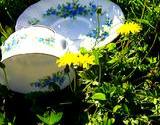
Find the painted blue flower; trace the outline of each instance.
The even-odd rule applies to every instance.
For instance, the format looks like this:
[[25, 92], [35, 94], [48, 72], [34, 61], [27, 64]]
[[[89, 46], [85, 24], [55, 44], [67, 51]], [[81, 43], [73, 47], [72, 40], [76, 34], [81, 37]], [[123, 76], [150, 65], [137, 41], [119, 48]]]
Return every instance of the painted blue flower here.
[[44, 82], [46, 83], [44, 83], [47, 88], [51, 83], [51, 81], [49, 77], [48, 80], [47, 78]]
[[96, 5], [91, 4], [92, 9], [96, 11], [96, 7], [97, 9]]
[[71, 4], [69, 2], [65, 7], [64, 5], [64, 9], [69, 10], [71, 10], [73, 8]]
[[59, 10], [61, 9], [61, 5], [59, 4], [57, 7], [58, 11]]
[[109, 26], [109, 27], [113, 24], [113, 20], [109, 18], [106, 18], [105, 21], [105, 25]]
[[11, 48], [10, 44], [7, 44], [6, 47], [6, 51], [12, 50], [11, 49]]
[[97, 37], [97, 30], [95, 29], [93, 30], [89, 33], [88, 32], [87, 36], [95, 38]]
[[44, 38], [39, 38], [38, 40], [39, 42], [43, 42], [44, 40]]
[[109, 33], [107, 32], [103, 32], [102, 34], [98, 36], [98, 35], [98, 33], [96, 29], [93, 30], [89, 33], [86, 35], [88, 36], [96, 39], [97, 37], [97, 35], [99, 40], [100, 39], [103, 39], [108, 37], [109, 35]]
[[56, 10], [54, 8], [51, 13], [52, 15], [56, 15]]
[[59, 83], [58, 81], [59, 85], [62, 85], [64, 83], [65, 79], [64, 77], [60, 77], [59, 79]]
[[14, 39], [13, 38], [11, 46], [13, 46], [17, 44], [16, 40]]
[[82, 14], [84, 10], [84, 8], [82, 6], [78, 8], [77, 13], [78, 14]]
[[51, 79], [51, 80], [53, 83], [57, 82], [57, 77], [53, 76]]
[[41, 83], [38, 81], [37, 80], [34, 84], [35, 87], [37, 88], [41, 87]]
[[71, 13], [70, 16], [73, 17], [77, 15], [77, 11], [73, 10], [71, 10], [70, 13]]
[[103, 37], [104, 39], [108, 37], [109, 35], [109, 33], [108, 32], [104, 32], [102, 35], [102, 39]]

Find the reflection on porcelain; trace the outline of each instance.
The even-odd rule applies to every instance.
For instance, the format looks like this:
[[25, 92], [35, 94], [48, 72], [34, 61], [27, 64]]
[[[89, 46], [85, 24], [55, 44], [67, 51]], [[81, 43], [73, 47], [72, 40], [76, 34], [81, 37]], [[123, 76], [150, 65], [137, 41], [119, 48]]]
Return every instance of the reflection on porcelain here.
[[[69, 85], [73, 77], [71, 69], [69, 73], [64, 72], [64, 68], [58, 68], [57, 63], [56, 65], [57, 58], [67, 52], [69, 48], [68, 46], [70, 42], [60, 35], [45, 27], [39, 26], [34, 26], [32, 27], [24, 28], [12, 34], [5, 42], [1, 47], [2, 51], [2, 62], [6, 65], [6, 69], [8, 80], [8, 85], [7, 83], [8, 88], [14, 91], [22, 93], [26, 93], [34, 91], [48, 91], [50, 87], [56, 84], [62, 89]], [[2, 71], [0, 71], [0, 83], [6, 84], [5, 83], [4, 76]], [[41, 79], [45, 79], [46, 80], [40, 87], [40, 83], [42, 83]], [[46, 78], [50, 78], [51, 79], [47, 79], [47, 81]]]
[[[80, 47], [85, 47], [85, 45], [84, 41], [87, 42], [84, 38], [86, 38], [90, 37], [96, 39], [92, 41], [94, 45], [97, 39], [97, 35], [99, 40], [101, 40], [98, 45], [94, 47], [98, 47], [103, 46], [114, 40], [118, 35], [116, 31], [119, 26], [123, 24], [124, 20], [124, 16], [119, 6], [108, 0], [75, 0], [77, 1], [69, 0], [42, 0], [37, 3], [31, 6], [24, 11], [17, 20], [16, 29], [17, 30], [21, 29], [23, 27], [30, 25], [39, 25], [37, 24], [45, 25], [54, 29], [56, 33], [63, 35], [65, 38], [69, 39], [74, 42], [76, 50]], [[104, 27], [109, 30], [102, 30], [101, 31], [99, 36], [97, 30], [97, 12], [96, 14], [97, 7], [101, 7], [102, 9], [102, 13], [100, 16], [100, 24], [101, 30]], [[92, 49], [93, 46], [90, 48], [88, 46], [85, 48], [91, 49]], [[90, 44], [91, 42], [90, 40], [86, 45]], [[82, 38], [80, 40], [81, 36], [87, 36]]]

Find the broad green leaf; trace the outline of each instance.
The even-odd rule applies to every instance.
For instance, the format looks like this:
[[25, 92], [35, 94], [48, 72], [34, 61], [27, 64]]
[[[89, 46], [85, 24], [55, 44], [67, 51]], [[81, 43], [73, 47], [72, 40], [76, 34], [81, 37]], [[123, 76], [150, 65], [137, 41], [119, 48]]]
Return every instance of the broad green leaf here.
[[119, 59], [118, 57], [114, 56], [112, 59], [107, 62], [107, 63], [111, 64], [116, 63], [120, 60]]
[[102, 125], [107, 125], [108, 119], [108, 112], [104, 113], [103, 117], [103, 121]]
[[125, 111], [125, 112], [129, 114], [129, 110], [127, 105], [125, 104], [124, 103], [123, 107]]
[[0, 125], [4, 125], [5, 123], [5, 118], [3, 114], [1, 112], [0, 115]]
[[154, 104], [156, 105], [158, 101], [156, 100], [158, 99], [154, 98], [153, 101]]
[[115, 118], [111, 118], [112, 124], [116, 123], [115, 122]]
[[38, 118], [44, 123], [48, 125], [53, 125], [59, 122], [61, 119], [63, 115], [63, 113], [62, 112], [58, 113], [52, 112], [50, 114], [48, 113], [44, 114], [44, 116], [37, 115]]
[[106, 95], [102, 93], [95, 93], [91, 98], [95, 100], [106, 100]]
[[117, 109], [118, 110], [123, 106], [119, 105], [116, 105], [113, 109], [114, 114], [116, 111], [117, 113]]
[[150, 24], [149, 20], [141, 19], [136, 19], [137, 21], [138, 22], [149, 25], [150, 27], [155, 28]]
[[105, 47], [109, 50], [107, 51], [111, 51], [115, 49], [116, 48], [116, 44], [114, 43], [110, 43]]
[[107, 125], [112, 125], [112, 120], [110, 119], [108, 119]]
[[95, 64], [99, 64], [99, 59], [100, 57], [98, 52], [97, 51], [93, 51], [93, 55], [95, 56]]
[[85, 54], [89, 53], [88, 52], [86, 48], [82, 47], [80, 49], [80, 53]]
[[123, 120], [123, 123], [126, 125], [130, 124], [129, 123], [129, 120]]
[[137, 120], [133, 120], [132, 118], [131, 123], [133, 125], [139, 125], [139, 121]]
[[104, 116], [103, 121], [103, 125], [106, 125], [108, 120], [108, 114]]

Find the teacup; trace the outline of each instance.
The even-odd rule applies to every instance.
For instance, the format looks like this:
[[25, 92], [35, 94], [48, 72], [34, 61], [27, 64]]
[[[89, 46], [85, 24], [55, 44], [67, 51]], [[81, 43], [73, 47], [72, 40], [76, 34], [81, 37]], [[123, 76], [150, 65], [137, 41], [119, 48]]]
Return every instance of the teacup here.
[[[21, 28], [23, 29], [17, 31], [10, 36], [1, 47], [2, 51], [2, 61], [6, 66], [7, 81], [5, 80], [5, 76], [3, 71], [4, 70], [0, 69], [0, 83], [4, 84], [5, 85], [10, 89], [17, 92], [23, 93], [27, 93], [35, 91], [49, 91], [50, 89], [51, 84], [55, 84], [59, 86], [61, 90], [62, 89], [69, 85], [73, 77], [72, 72], [72, 71], [68, 72], [68, 73], [64, 71], [64, 68], [59, 68], [56, 62], [58, 58], [68, 51], [68, 43], [66, 39], [62, 36], [56, 33], [52, 30], [46, 27], [42, 26], [30, 26], [32, 27]], [[46, 83], [41, 81], [46, 80]]]

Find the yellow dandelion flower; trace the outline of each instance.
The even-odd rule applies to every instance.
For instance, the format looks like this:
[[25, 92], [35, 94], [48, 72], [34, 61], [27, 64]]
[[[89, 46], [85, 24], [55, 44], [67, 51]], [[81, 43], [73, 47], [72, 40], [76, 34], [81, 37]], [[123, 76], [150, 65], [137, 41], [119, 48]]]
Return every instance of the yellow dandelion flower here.
[[117, 30], [117, 34], [118, 33], [122, 34], [127, 35], [131, 33], [135, 34], [136, 33], [140, 32], [142, 29], [142, 27], [138, 24], [134, 22], [128, 22], [124, 24]]
[[94, 63], [95, 58], [92, 54], [91, 56], [88, 54], [84, 54], [86, 55], [79, 54], [78, 58], [79, 62], [79, 66], [83, 66], [81, 67], [88, 69], [89, 67], [89, 65], [93, 65]]
[[62, 67], [67, 65], [71, 66], [72, 63], [74, 67], [75, 66], [82, 66], [84, 68], [89, 68], [89, 64], [90, 65], [94, 64], [94, 60], [95, 60], [94, 56], [92, 54], [91, 56], [88, 54], [83, 55], [79, 53], [71, 53], [69, 52], [65, 54], [57, 60], [58, 67]]
[[62, 67], [67, 65], [71, 66], [70, 65], [74, 63], [75, 64], [76, 63], [77, 65], [77, 54], [76, 53], [72, 53], [68, 52], [69, 53], [66, 53], [61, 57], [58, 59], [56, 63], [58, 64], [58, 67]]

